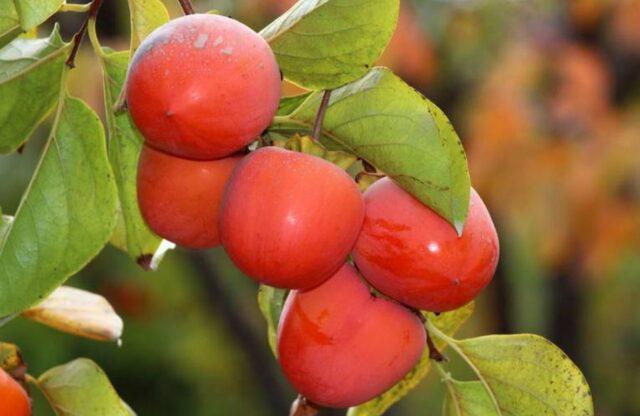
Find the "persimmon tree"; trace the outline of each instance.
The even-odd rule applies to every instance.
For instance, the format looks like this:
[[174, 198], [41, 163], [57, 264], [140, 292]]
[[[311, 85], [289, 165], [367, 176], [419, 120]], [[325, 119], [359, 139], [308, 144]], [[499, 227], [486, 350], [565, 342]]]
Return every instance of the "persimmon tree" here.
[[[0, 153], [15, 153], [45, 119], [51, 119], [50, 131], [39, 162], [15, 214], [2, 216], [0, 227], [0, 323], [19, 317], [33, 320], [79, 336], [108, 341], [120, 340], [124, 323], [103, 297], [61, 285], [111, 243], [144, 268], [154, 270], [174, 242], [187, 247], [210, 247], [221, 243], [238, 267], [261, 284], [257, 302], [268, 323], [268, 341], [287, 378], [302, 394], [293, 402], [291, 415], [316, 414], [321, 406], [348, 407], [348, 416], [379, 416], [409, 392], [434, 368], [447, 388], [444, 415], [593, 415], [591, 393], [583, 374], [558, 347], [540, 336], [526, 334], [454, 339], [457, 329], [473, 314], [473, 299], [490, 281], [498, 260], [498, 240], [489, 213], [471, 185], [465, 153], [453, 126], [441, 110], [387, 68], [373, 66], [394, 33], [399, 9], [399, 0], [302, 0], [257, 34], [232, 19], [206, 14], [172, 20], [160, 0], [130, 0], [131, 41], [129, 50], [117, 51], [101, 46], [95, 25], [102, 0], [70, 5], [62, 0], [0, 0]], [[53, 368], [38, 377], [29, 373], [16, 345], [0, 342], [1, 389], [10, 386], [13, 398], [23, 395], [14, 381], [40, 389], [58, 415], [129, 415], [135, 412], [120, 399], [101, 368], [85, 357]], [[67, 76], [75, 67], [75, 57], [84, 38], [88, 37], [103, 73], [106, 128], [90, 106], [67, 93]], [[85, 13], [84, 23], [71, 40], [62, 40], [57, 23], [47, 37], [36, 38], [37, 28], [57, 12]], [[461, 357], [476, 378], [461, 381], [446, 367], [448, 355]], [[301, 95], [279, 98], [279, 76], [307, 90]], [[195, 13], [188, 0], [179, 0], [186, 15]]]

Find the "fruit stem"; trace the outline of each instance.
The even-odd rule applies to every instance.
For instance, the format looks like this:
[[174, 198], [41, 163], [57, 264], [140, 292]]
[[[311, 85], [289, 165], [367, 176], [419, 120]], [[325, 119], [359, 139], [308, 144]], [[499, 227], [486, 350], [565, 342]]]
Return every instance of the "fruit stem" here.
[[426, 341], [429, 352], [429, 358], [439, 363], [448, 361], [446, 357], [438, 350], [434, 343], [426, 326], [427, 322], [427, 318], [423, 315], [421, 311], [415, 308], [402, 304], [418, 317], [424, 326], [426, 337]]
[[190, 0], [178, 0], [179, 3], [182, 8], [185, 15], [188, 15], [196, 13], [195, 12]]
[[331, 94], [331, 90], [325, 90], [318, 110], [312, 132], [312, 137], [315, 142], [319, 141], [320, 135], [322, 129], [322, 125]]
[[318, 414], [320, 410], [318, 406], [307, 399], [302, 395], [298, 395], [292, 404], [290, 411], [289, 416], [314, 416]]
[[426, 341], [429, 351], [429, 358], [439, 363], [447, 361], [447, 359], [437, 348], [434, 344], [429, 332], [430, 331], [425, 328], [426, 337]]
[[103, 0], [93, 0], [90, 5], [88, 13], [82, 25], [78, 31], [74, 34], [73, 39], [73, 47], [71, 52], [65, 64], [70, 68], [75, 68], [75, 59], [82, 41], [87, 30], [89, 20], [95, 20], [97, 14]]

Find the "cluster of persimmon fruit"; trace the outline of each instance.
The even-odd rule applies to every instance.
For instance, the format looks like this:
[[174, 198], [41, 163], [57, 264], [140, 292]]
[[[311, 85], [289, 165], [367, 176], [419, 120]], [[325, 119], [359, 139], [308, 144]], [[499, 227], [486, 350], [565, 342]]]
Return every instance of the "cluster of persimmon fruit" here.
[[[266, 145], [247, 154], [246, 148], [266, 129], [276, 113], [280, 98], [281, 76], [274, 54], [261, 36], [243, 24], [224, 16], [196, 13], [173, 20], [147, 36], [132, 58], [125, 87], [128, 110], [145, 140], [139, 161], [137, 183], [139, 207], [148, 226], [160, 236], [187, 248], [210, 248], [221, 244], [239, 269], [260, 283], [290, 290], [278, 326], [277, 357], [285, 375], [302, 396], [317, 404], [330, 407], [347, 407], [360, 404], [386, 391], [406, 375], [420, 359], [426, 344], [426, 332], [417, 310], [437, 312], [451, 311], [471, 301], [490, 282], [498, 262], [499, 248], [495, 227], [481, 198], [472, 188], [468, 216], [461, 235], [444, 219], [388, 178], [378, 180], [362, 194], [353, 178], [339, 167], [319, 157]], [[0, 385], [4, 392], [21, 388], [0, 372]], [[27, 399], [16, 393], [15, 402]]]
[[346, 407], [362, 403], [384, 392], [405, 376], [422, 356], [427, 337], [417, 310], [440, 312], [456, 309], [472, 300], [491, 280], [498, 260], [499, 249], [496, 231], [484, 203], [472, 188], [468, 218], [462, 236], [444, 219], [386, 177], [377, 181], [362, 194], [353, 178], [346, 171], [320, 157], [267, 145], [248, 153], [246, 147], [262, 134], [278, 110], [282, 77], [273, 52], [262, 37], [243, 24], [224, 16], [197, 14], [175, 19], [149, 35], [132, 57], [126, 84], [126, 101], [133, 120], [145, 139], [138, 166], [138, 200], [144, 220], [156, 234], [187, 248], [210, 248], [221, 244], [237, 267], [256, 281], [273, 287], [290, 289], [278, 327], [277, 356], [286, 377], [306, 399], [323, 406]]

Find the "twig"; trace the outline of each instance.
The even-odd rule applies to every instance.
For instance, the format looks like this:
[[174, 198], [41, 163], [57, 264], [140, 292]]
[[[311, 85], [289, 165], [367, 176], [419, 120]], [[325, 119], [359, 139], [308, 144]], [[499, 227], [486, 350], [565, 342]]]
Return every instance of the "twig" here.
[[196, 13], [195, 12], [190, 0], [178, 0], [179, 3], [182, 8], [185, 15], [188, 15]]
[[312, 132], [312, 137], [314, 141], [319, 141], [320, 135], [322, 129], [322, 125], [331, 94], [331, 90], [325, 90], [316, 117]]
[[289, 416], [315, 416], [319, 414], [320, 408], [315, 404], [310, 401], [303, 396], [299, 395], [294, 401], [291, 406]]
[[75, 68], [75, 59], [82, 41], [86, 32], [89, 20], [91, 19], [95, 19], [102, 2], [102, 0], [93, 0], [91, 4], [87, 15], [85, 20], [80, 28], [73, 37], [73, 47], [71, 52], [65, 64], [70, 68]]

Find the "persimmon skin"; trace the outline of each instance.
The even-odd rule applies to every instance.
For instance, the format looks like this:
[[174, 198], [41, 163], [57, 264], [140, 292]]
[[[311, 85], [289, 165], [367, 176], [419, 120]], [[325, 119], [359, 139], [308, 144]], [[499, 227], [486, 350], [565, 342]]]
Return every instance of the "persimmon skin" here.
[[469, 213], [461, 238], [448, 222], [402, 189], [389, 178], [384, 178], [373, 184], [364, 194], [366, 209], [364, 225], [352, 254], [358, 268], [368, 282], [383, 293], [409, 306], [427, 311], [442, 312], [455, 309], [474, 299], [490, 282], [496, 269], [499, 256], [499, 245], [496, 230], [484, 203], [474, 189], [471, 190]]
[[264, 39], [244, 24], [223, 16], [208, 14], [194, 14], [175, 19], [154, 31], [141, 44], [132, 58], [126, 84], [126, 99], [129, 110], [136, 125], [151, 146], [178, 156], [197, 159], [215, 159], [229, 155], [245, 147], [267, 127], [277, 110], [281, 85], [280, 72], [273, 53]]
[[223, 191], [234, 167], [240, 161], [241, 156], [232, 156], [218, 160], [206, 161], [178, 158], [144, 145], [139, 160], [137, 182], [137, 190], [139, 206], [143, 217], [148, 225], [157, 235], [185, 247], [194, 248], [210, 248], [220, 244], [218, 225], [218, 219]]
[[21, 385], [16, 381], [7, 373], [4, 370], [0, 369], [0, 415], [7, 416], [31, 416], [31, 403], [28, 395]]
[[221, 240], [226, 252], [241, 271], [258, 281], [276, 287], [295, 289], [311, 288], [323, 282], [341, 267], [353, 246], [362, 224], [364, 213], [364, 202], [355, 182], [346, 172], [329, 162], [314, 156], [273, 147], [264, 147], [252, 153], [241, 161], [233, 172], [223, 198], [220, 219]]
[[284, 373], [295, 389], [312, 402], [329, 407], [349, 407], [368, 401], [390, 388], [406, 375], [420, 359], [426, 343], [425, 331], [417, 316], [399, 304], [372, 295], [353, 267], [346, 264], [331, 278], [316, 288], [306, 291], [292, 291], [286, 301], [278, 328], [278, 358]]

